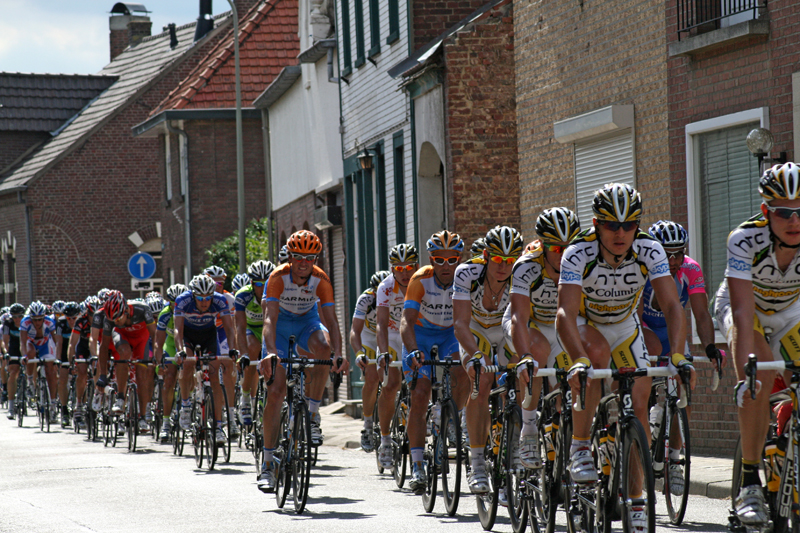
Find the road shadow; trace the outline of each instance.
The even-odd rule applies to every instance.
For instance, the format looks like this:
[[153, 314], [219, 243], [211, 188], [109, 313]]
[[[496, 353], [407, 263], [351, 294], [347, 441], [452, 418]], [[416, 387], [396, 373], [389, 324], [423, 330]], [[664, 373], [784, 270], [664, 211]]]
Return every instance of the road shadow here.
[[684, 521], [681, 525], [676, 526], [667, 521], [662, 521], [658, 520], [656, 524], [658, 529], [663, 529], [667, 530], [680, 531], [689, 530], [693, 532], [727, 532], [728, 530], [727, 524], [711, 523], [692, 521]]
[[[295, 515], [295, 519], [304, 520], [319, 520], [324, 519], [347, 520], [369, 519], [378, 515], [372, 514], [367, 514], [355, 512], [349, 512], [327, 511], [316, 512], [307, 506], [302, 515], [296, 515], [292, 506], [288, 500], [286, 506], [282, 509], [274, 509], [262, 511], [265, 513]], [[313, 503], [309, 501], [309, 506]]]
[[309, 498], [309, 504], [315, 503], [322, 503], [328, 505], [334, 505], [351, 504], [365, 501], [362, 499], [355, 499], [343, 497], [315, 497], [313, 498]]

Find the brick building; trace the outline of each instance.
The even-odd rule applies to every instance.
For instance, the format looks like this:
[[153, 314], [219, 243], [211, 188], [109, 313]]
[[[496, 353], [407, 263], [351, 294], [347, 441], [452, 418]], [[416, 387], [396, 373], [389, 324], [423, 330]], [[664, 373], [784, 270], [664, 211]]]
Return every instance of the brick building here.
[[[668, 44], [668, 79], [671, 215], [677, 221], [686, 225], [690, 233], [689, 254], [703, 266], [709, 298], [713, 296], [724, 277], [727, 234], [735, 227], [758, 211], [761, 200], [756, 185], [759, 174], [758, 161], [748, 150], [745, 141], [747, 134], [755, 127], [768, 128], [776, 141], [770, 157], [794, 160], [798, 151], [800, 112], [800, 7], [794, 2], [779, 0], [763, 5], [755, 0], [742, 2], [726, 9], [692, 13], [682, 0], [672, 0], [666, 4], [666, 40]], [[702, 453], [732, 454], [738, 437], [737, 411], [728, 399], [736, 380], [731, 370], [717, 392], [712, 393], [703, 381], [695, 393], [693, 418], [702, 422], [693, 428], [694, 449]], [[717, 342], [724, 343], [725, 339], [718, 333]]]
[[[207, 264], [205, 251], [210, 245], [232, 234], [238, 228], [238, 209], [235, 114], [235, 71], [233, 29], [229, 27], [227, 32], [194, 69], [176, 85], [167, 97], [153, 108], [148, 119], [134, 127], [134, 134], [144, 142], [156, 142], [158, 147], [152, 154], [158, 161], [159, 218], [162, 223], [165, 277], [170, 283], [187, 282]], [[246, 193], [245, 217], [247, 221], [267, 215], [264, 138], [260, 112], [252, 107], [252, 102], [297, 54], [299, 50], [296, 30], [297, 0], [237, 1], [240, 19], [239, 38], [243, 136], [244, 175]]]
[[152, 154], [159, 149], [156, 141], [141, 142], [131, 139], [130, 128], [145, 119], [149, 110], [156, 106], [194, 66], [216, 40], [220, 29], [229, 23], [225, 18], [214, 21], [215, 28], [201, 42], [193, 43], [194, 23], [151, 36], [149, 17], [132, 14], [123, 3], [117, 3], [112, 10], [110, 23], [111, 62], [97, 74], [113, 78], [115, 82], [93, 99], [41, 145], [0, 176], [0, 234], [3, 238], [4, 278], [15, 282], [16, 294], [5, 297], [27, 303], [34, 299], [83, 299], [88, 291], [95, 291], [104, 286], [130, 290], [131, 279], [127, 271], [127, 259], [138, 250], [160, 251], [158, 164]]

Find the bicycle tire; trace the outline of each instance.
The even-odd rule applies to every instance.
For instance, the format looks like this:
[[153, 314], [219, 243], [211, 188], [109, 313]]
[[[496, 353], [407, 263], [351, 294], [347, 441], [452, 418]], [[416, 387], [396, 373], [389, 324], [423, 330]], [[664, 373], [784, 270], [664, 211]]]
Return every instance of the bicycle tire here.
[[208, 471], [212, 471], [216, 463], [218, 456], [218, 448], [216, 444], [216, 422], [214, 396], [212, 388], [208, 387], [204, 394], [204, 407], [203, 411], [204, 415], [203, 424], [204, 439], [206, 455], [206, 462]]
[[[288, 445], [289, 441], [289, 420], [288, 405], [285, 400], [281, 409], [281, 416], [279, 430], [278, 443], [273, 456], [277, 463], [275, 472], [276, 478], [276, 499], [279, 508], [283, 508], [285, 504], [290, 488], [289, 478], [291, 455]], [[291, 392], [287, 390], [287, 399], [291, 396]]]
[[405, 424], [407, 413], [407, 405], [402, 394], [400, 394], [396, 403], [394, 414], [392, 419], [390, 432], [392, 440], [392, 475], [398, 488], [403, 488], [406, 477], [408, 462], [408, 441]]
[[[522, 426], [521, 412], [519, 406], [514, 406], [507, 411], [504, 422], [502, 447], [505, 451], [503, 468], [505, 492], [508, 504], [507, 508], [514, 533], [520, 533], [525, 530], [528, 520], [528, 510], [522, 494], [525, 478], [521, 465], [517, 465], [517, 459], [519, 452], [519, 443]], [[515, 448], [517, 450], [516, 454], [512, 452]]]
[[49, 404], [43, 400], [45, 393], [42, 386], [41, 379], [38, 379], [37, 384], [36, 407], [40, 429], [40, 431], [44, 432], [45, 422], [45, 406]]
[[[461, 453], [462, 439], [461, 418], [452, 399], [442, 406], [442, 430], [440, 434], [441, 446], [441, 475], [442, 495], [448, 516], [454, 516], [457, 510], [460, 496], [462, 463], [463, 458]], [[450, 431], [451, 424], [454, 429], [452, 435]], [[451, 466], [451, 452], [454, 452]], [[455, 437], [455, 441], [450, 441], [451, 437]]]
[[153, 423], [151, 427], [152, 437], [156, 443], [160, 442], [160, 435], [163, 422], [163, 415], [164, 411], [163, 400], [163, 380], [156, 378], [153, 392], [153, 396], [151, 400], [152, 406], [152, 417]]
[[192, 421], [191, 436], [195, 459], [197, 468], [202, 468], [204, 459], [205, 449], [204, 450], [203, 417], [202, 407], [195, 393], [192, 405], [192, 413], [191, 417]]
[[[439, 436], [436, 431], [432, 431], [430, 436], [426, 436], [423, 458], [422, 468], [424, 469], [426, 481], [426, 487], [422, 496], [423, 506], [426, 512], [431, 513], [435, 505], [438, 475], [436, 464], [437, 459], [441, 457], [440, 454], [437, 458], [437, 452], [439, 445]], [[430, 427], [431, 410], [429, 407], [426, 418], [426, 427]]]
[[[674, 525], [680, 525], [684, 518], [688, 502], [691, 468], [691, 445], [687, 411], [683, 409], [676, 409], [675, 418], [678, 424], [679, 435], [682, 440], [682, 458], [673, 461], [670, 456], [668, 431], [673, 421], [667, 422], [666, 416], [664, 421], [666, 437], [663, 442], [665, 455], [663, 492], [666, 503], [670, 521]], [[670, 473], [673, 465], [681, 468], [684, 480], [684, 485], [682, 493], [678, 495], [673, 494], [670, 479]], [[665, 414], [671, 414], [673, 407], [669, 407]]]
[[[492, 429], [487, 439], [487, 443], [485, 447], [484, 455], [486, 459], [486, 466], [488, 474], [489, 490], [486, 494], [480, 494], [476, 495], [476, 501], [479, 519], [484, 530], [488, 531], [492, 529], [496, 519], [500, 486], [498, 482], [500, 478], [499, 471], [501, 467], [500, 458], [494, 452]], [[496, 396], [490, 399], [490, 428], [494, 428], [498, 420], [498, 401]]]
[[629, 523], [629, 515], [626, 502], [629, 498], [632, 484], [636, 485], [635, 478], [639, 478], [642, 482], [645, 498], [647, 517], [647, 531], [654, 533], [656, 529], [655, 518], [655, 499], [654, 480], [648, 442], [644, 429], [638, 419], [632, 417], [623, 428], [623, 436], [620, 474], [620, 495], [623, 499], [621, 503], [622, 524], [624, 533], [635, 533]]
[[372, 414], [372, 432], [370, 436], [373, 444], [373, 453], [374, 453], [377, 470], [379, 474], [384, 474], [384, 469], [380, 462], [378, 450], [381, 440], [381, 436], [379, 416], [379, 402], [381, 391], [379, 386], [378, 392]]
[[27, 381], [24, 377], [24, 372], [21, 368], [20, 372], [20, 376], [18, 379], [17, 389], [15, 401], [18, 427], [22, 427], [25, 414], [26, 404], [27, 406], [26, 389]]
[[307, 502], [310, 478], [310, 474], [312, 459], [312, 450], [310, 416], [305, 402], [300, 402], [297, 406], [294, 419], [294, 427], [290, 446], [292, 450], [291, 468], [292, 472], [292, 490], [296, 514], [302, 514]]
[[127, 396], [126, 423], [128, 435], [128, 451], [132, 453], [136, 451], [138, 432], [138, 400], [137, 389], [135, 384], [129, 382], [127, 388]]
[[568, 473], [568, 464], [569, 448], [572, 438], [572, 426], [568, 403], [563, 398], [561, 402], [562, 410], [553, 420], [557, 427], [552, 428], [553, 434], [554, 459], [551, 470], [554, 476], [545, 478], [548, 487], [547, 498], [548, 503], [546, 507], [547, 517], [546, 533], [554, 533], [559, 505], [563, 507], [565, 514], [569, 511], [569, 501], [566, 487], [570, 481]]
[[224, 427], [226, 437], [225, 442], [222, 447], [223, 449], [223, 458], [225, 463], [229, 463], [231, 458], [231, 436], [233, 433], [233, 424], [236, 424], [235, 420], [231, 420], [230, 411], [228, 404], [227, 392], [223, 383], [220, 383], [222, 394], [222, 408], [223, 412], [220, 418], [223, 422], [223, 429]]

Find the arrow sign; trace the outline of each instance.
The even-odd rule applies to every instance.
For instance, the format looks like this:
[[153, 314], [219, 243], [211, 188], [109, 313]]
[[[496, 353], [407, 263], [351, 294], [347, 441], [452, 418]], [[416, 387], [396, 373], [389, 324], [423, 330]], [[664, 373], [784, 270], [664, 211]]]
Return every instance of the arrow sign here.
[[155, 274], [156, 266], [155, 259], [149, 254], [142, 252], [138, 252], [129, 258], [128, 265], [129, 274], [134, 278], [141, 280], [149, 279]]

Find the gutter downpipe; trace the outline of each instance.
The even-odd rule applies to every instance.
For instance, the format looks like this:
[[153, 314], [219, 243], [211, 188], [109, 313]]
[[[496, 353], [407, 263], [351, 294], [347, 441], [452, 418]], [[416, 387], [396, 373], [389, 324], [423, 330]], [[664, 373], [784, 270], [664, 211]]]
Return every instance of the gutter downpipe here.
[[[27, 252], [28, 257], [27, 260], [27, 267], [29, 279], [29, 296], [30, 302], [34, 302], [34, 289], [33, 266], [32, 257], [33, 253], [32, 249], [31, 224], [30, 208], [26, 203], [25, 199], [23, 198], [22, 191], [17, 191], [18, 198], [18, 202], [25, 205], [26, 238]], [[15, 283], [19, 283], [18, 282], [15, 278]]]
[[277, 244], [277, 227], [274, 219], [273, 204], [272, 176], [271, 171], [271, 152], [270, 129], [269, 108], [261, 109], [262, 119], [262, 128], [263, 146], [265, 162], [266, 194], [266, 205], [267, 215], [269, 222], [269, 261], [275, 264], [275, 252]]
[[333, 75], [334, 71], [333, 64], [334, 48], [330, 47], [327, 51], [327, 59], [328, 81], [331, 83], [339, 83], [339, 78]]
[[184, 144], [187, 153], [184, 166], [183, 162], [184, 158], [181, 159], [179, 147], [180, 178], [183, 182], [185, 195], [184, 196], [184, 211], [185, 229], [184, 227], [186, 262], [185, 283], [188, 283], [192, 276], [192, 258], [191, 235], [191, 221], [190, 196], [188, 170], [188, 147], [189, 143], [188, 136], [184, 130], [171, 125], [169, 121], [164, 121], [169, 132], [179, 135], [184, 139]]

